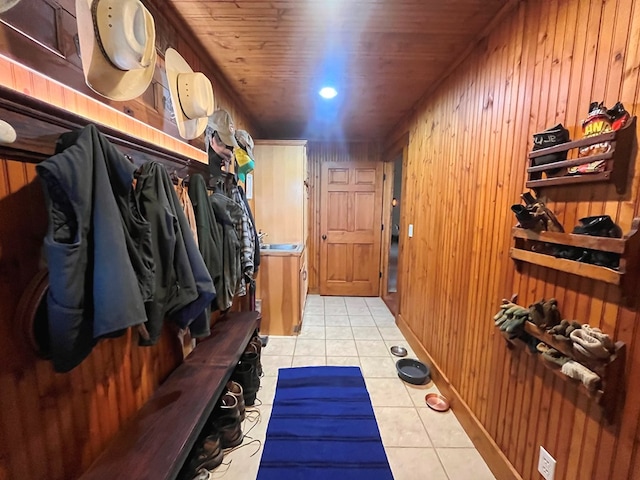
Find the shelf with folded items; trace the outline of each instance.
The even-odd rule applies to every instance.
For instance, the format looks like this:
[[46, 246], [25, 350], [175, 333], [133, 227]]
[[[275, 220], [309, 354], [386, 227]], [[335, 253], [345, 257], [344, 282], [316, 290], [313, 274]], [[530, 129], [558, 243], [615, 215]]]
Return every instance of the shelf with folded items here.
[[[539, 265], [545, 267], [619, 286], [625, 303], [632, 302], [634, 297], [636, 278], [640, 265], [640, 237], [637, 233], [640, 223], [640, 217], [634, 219], [630, 231], [622, 238], [610, 238], [573, 234], [549, 232], [537, 232], [517, 227], [512, 228], [512, 236], [515, 241], [515, 246], [510, 249], [510, 256], [516, 262], [517, 268], [521, 267], [522, 262]], [[559, 258], [553, 255], [553, 249], [550, 244], [583, 249], [600, 252], [620, 255], [619, 265], [617, 269], [563, 258]]]
[[[587, 387], [580, 382], [562, 373], [560, 366], [544, 359], [544, 357], [537, 352], [532, 352], [530, 347], [521, 337], [501, 331], [501, 333], [505, 339], [508, 348], [512, 350], [515, 349], [520, 349], [530, 356], [540, 357], [539, 360], [561, 380], [573, 383], [577, 386], [578, 390], [583, 394], [594, 400], [599, 404], [601, 402], [605, 392], [600, 388], [593, 390], [588, 389]], [[528, 331], [527, 326], [524, 331]]]
[[[525, 321], [524, 326], [524, 331], [574, 361], [586, 367], [598, 375], [601, 380], [601, 387], [594, 391], [589, 390], [581, 384], [582, 390], [597, 401], [603, 410], [603, 415], [612, 423], [618, 409], [618, 401], [624, 397], [624, 365], [626, 354], [626, 345], [622, 342], [615, 342], [614, 351], [607, 360], [599, 360], [586, 357], [573, 349], [571, 341], [556, 340], [553, 335], [540, 328], [530, 321]], [[562, 378], [571, 381], [576, 381], [562, 373], [550, 363], [543, 360], [546, 366], [560, 374]]]
[[[528, 156], [529, 163], [526, 186], [533, 189], [537, 189], [543, 187], [592, 182], [613, 182], [618, 193], [624, 193], [628, 179], [628, 169], [633, 149], [636, 127], [636, 117], [634, 116], [619, 130], [565, 143], [555, 146], [530, 152]], [[601, 172], [571, 175], [549, 176], [551, 171], [589, 163], [603, 160], [605, 169]], [[578, 158], [578, 149], [598, 144], [609, 141], [610, 147], [608, 152], [596, 155], [587, 156]], [[536, 159], [542, 156], [567, 151], [569, 159], [536, 166]], [[544, 173], [548, 174], [546, 178], [542, 178]]]
[[570, 341], [563, 341], [557, 340], [549, 333], [529, 321], [524, 321], [523, 331], [558, 351], [563, 355], [587, 368], [597, 374], [600, 378], [600, 383], [598, 388], [591, 390], [580, 382], [562, 373], [560, 366], [546, 360], [540, 355], [531, 352], [530, 347], [522, 338], [501, 331], [510, 349], [517, 348], [524, 349], [528, 354], [540, 357], [540, 361], [560, 379], [575, 384], [579, 392], [593, 400], [602, 408], [603, 415], [609, 423], [614, 423], [620, 406], [618, 402], [624, 397], [624, 365], [626, 354], [626, 345], [621, 342], [615, 342], [615, 352], [606, 360], [599, 360], [588, 358], [574, 350]]

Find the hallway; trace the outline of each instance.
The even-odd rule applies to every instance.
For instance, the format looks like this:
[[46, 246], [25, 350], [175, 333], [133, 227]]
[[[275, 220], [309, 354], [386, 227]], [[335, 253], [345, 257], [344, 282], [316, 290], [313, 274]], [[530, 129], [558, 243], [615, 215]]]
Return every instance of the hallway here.
[[[262, 350], [262, 363], [265, 374], [258, 397], [262, 402], [260, 420], [248, 435], [263, 442], [275, 392], [278, 368], [317, 365], [360, 366], [371, 399], [383, 442], [395, 480], [494, 480], [492, 474], [452, 412], [440, 413], [431, 410], [423, 403], [426, 393], [438, 390], [432, 382], [424, 386], [413, 386], [405, 383], [398, 378], [395, 368], [396, 359], [388, 350], [393, 345], [402, 345], [408, 348], [410, 357], [415, 357], [394, 321], [393, 317], [380, 298], [342, 297], [324, 297], [309, 295], [306, 303], [302, 332], [298, 337], [269, 337], [268, 345]], [[225, 465], [214, 471], [214, 478], [224, 478], [230, 480], [247, 480], [256, 478], [262, 450], [252, 445], [244, 446], [225, 457], [225, 463], [232, 460], [227, 472]], [[243, 431], [253, 425], [246, 419]]]

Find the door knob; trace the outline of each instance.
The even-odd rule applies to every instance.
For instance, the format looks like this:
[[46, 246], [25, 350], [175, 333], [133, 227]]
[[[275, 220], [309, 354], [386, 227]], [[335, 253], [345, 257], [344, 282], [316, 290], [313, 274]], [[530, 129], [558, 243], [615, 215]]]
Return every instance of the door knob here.
[[321, 238], [323, 239], [321, 240], [326, 240], [327, 236], [323, 234]]

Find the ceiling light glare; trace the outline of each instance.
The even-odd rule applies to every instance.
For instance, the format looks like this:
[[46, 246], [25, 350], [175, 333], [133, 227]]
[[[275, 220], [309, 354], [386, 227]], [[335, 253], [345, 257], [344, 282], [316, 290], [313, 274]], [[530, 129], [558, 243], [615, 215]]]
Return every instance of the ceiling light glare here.
[[319, 92], [320, 96], [326, 99], [331, 99], [337, 96], [337, 92], [335, 88], [331, 87], [323, 87]]

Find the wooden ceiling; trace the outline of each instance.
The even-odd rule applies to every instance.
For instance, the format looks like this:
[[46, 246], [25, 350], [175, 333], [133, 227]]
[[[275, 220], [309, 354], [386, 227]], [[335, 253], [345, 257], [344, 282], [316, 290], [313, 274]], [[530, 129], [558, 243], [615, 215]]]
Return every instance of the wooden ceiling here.
[[[198, 38], [263, 130], [262, 135], [271, 138], [289, 138], [366, 140], [379, 139], [393, 128], [420, 98], [476, 39], [479, 34], [509, 0], [235, 0], [170, 0], [185, 22]], [[334, 86], [340, 94], [332, 101], [323, 100], [316, 92], [327, 83]]]

